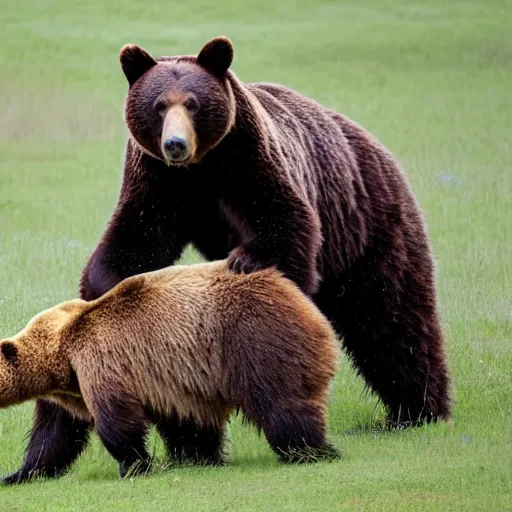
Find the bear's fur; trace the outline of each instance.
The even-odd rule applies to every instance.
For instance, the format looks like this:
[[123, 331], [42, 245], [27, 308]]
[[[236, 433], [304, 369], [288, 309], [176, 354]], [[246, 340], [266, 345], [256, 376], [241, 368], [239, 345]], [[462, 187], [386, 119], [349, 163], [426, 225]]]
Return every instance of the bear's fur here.
[[[122, 477], [135, 464], [139, 470], [148, 468], [149, 458], [144, 442], [149, 422], [195, 421], [198, 426], [209, 430], [208, 453], [201, 453], [201, 462], [217, 464], [222, 462], [223, 429], [231, 411], [240, 410], [246, 419], [263, 431], [270, 445], [283, 461], [294, 462], [336, 456], [336, 450], [326, 442], [326, 402], [329, 385], [337, 369], [337, 339], [328, 321], [296, 285], [271, 268], [245, 276], [227, 271], [225, 261], [187, 266], [178, 266], [129, 278], [95, 301], [72, 300], [45, 311], [32, 319], [25, 329], [12, 338], [0, 341], [0, 408], [38, 397], [44, 397], [57, 403], [78, 419], [94, 426], [105, 447], [119, 463]], [[195, 457], [186, 444], [182, 453], [176, 453], [176, 440], [168, 439], [168, 430], [162, 433], [172, 457]]]
[[[449, 382], [437, 305], [434, 264], [424, 219], [403, 171], [388, 150], [356, 123], [284, 86], [264, 83], [242, 84], [229, 69], [234, 53], [227, 38], [214, 38], [197, 55], [154, 58], [138, 46], [126, 45], [121, 52], [121, 64], [129, 84], [124, 114], [131, 134], [127, 144], [123, 180], [118, 203], [106, 230], [83, 271], [80, 296], [87, 300], [96, 298], [127, 276], [172, 265], [190, 242], [209, 260], [228, 258], [230, 268], [243, 273], [274, 265], [310, 295], [334, 326], [358, 372], [386, 406], [391, 424], [408, 425], [450, 417]], [[47, 401], [38, 401], [31, 439], [19, 476], [41, 467], [41, 460], [56, 473], [77, 457], [87, 435], [87, 427]], [[180, 436], [194, 440], [196, 433], [194, 424], [180, 425]], [[55, 454], [46, 450], [62, 439], [63, 449]]]

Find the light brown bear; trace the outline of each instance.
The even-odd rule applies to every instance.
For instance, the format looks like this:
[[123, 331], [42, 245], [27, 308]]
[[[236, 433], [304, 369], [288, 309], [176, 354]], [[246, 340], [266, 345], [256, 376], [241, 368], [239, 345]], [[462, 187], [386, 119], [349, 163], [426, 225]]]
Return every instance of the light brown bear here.
[[[119, 464], [121, 476], [149, 469], [150, 459], [145, 444], [149, 423], [161, 425], [175, 415], [182, 421], [194, 421], [216, 434], [208, 442], [208, 457], [202, 462], [217, 464], [223, 461], [223, 430], [231, 410], [241, 411], [247, 420], [263, 431], [270, 445], [283, 461], [296, 462], [336, 456], [338, 452], [326, 442], [326, 402], [329, 385], [337, 369], [337, 340], [329, 322], [295, 284], [273, 268], [245, 275], [228, 271], [224, 261], [186, 266], [176, 266], [128, 278], [100, 298], [90, 302], [78, 299], [62, 303], [35, 316], [23, 330], [14, 337], [0, 341], [0, 408], [43, 396], [56, 402], [77, 418], [93, 424], [102, 442]], [[168, 439], [169, 433], [165, 428], [164, 442], [176, 451], [176, 439]], [[184, 439], [183, 454], [169, 453], [174, 457], [187, 454]]]

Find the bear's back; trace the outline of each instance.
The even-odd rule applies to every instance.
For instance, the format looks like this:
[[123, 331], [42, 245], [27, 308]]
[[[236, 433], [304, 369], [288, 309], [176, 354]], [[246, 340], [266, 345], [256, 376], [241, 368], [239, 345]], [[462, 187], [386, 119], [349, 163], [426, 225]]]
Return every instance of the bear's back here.
[[392, 226], [394, 217], [400, 218], [402, 210], [416, 215], [417, 205], [405, 174], [390, 151], [362, 126], [336, 111], [324, 107], [317, 102], [285, 86], [266, 83], [256, 83], [246, 86], [261, 104], [276, 127], [272, 132], [281, 135], [275, 138], [281, 153], [285, 156], [283, 168], [300, 193], [319, 214], [322, 226], [325, 252], [321, 256], [326, 267], [347, 267], [364, 253], [365, 249], [382, 231], [382, 226]]
[[268, 379], [280, 373], [282, 379], [285, 362], [293, 371], [298, 370], [297, 377], [328, 380], [334, 374], [336, 359], [336, 340], [329, 323], [316, 307], [295, 285], [275, 270], [268, 269], [245, 275], [227, 271], [225, 261], [194, 265], [171, 267], [126, 279], [103, 297], [82, 321], [89, 322], [89, 334], [94, 340], [82, 350], [75, 365], [78, 369], [86, 367], [92, 381], [97, 382], [108, 379], [110, 387], [124, 388], [158, 411], [169, 411], [176, 408], [181, 415], [207, 416], [216, 414], [212, 407], [221, 396], [228, 397], [255, 373], [265, 372]]

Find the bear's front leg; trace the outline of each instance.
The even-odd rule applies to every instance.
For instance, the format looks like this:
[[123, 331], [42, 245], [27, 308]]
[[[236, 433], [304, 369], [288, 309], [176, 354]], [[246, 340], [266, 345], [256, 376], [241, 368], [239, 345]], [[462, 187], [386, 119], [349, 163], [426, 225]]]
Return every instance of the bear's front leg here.
[[218, 425], [200, 425], [194, 418], [180, 418], [174, 410], [169, 416], [159, 415], [153, 418], [158, 432], [164, 441], [168, 457], [177, 463], [189, 462], [200, 465], [224, 465], [225, 455], [223, 450], [224, 438], [223, 422]]
[[35, 419], [23, 463], [20, 469], [14, 473], [2, 479], [1, 483], [8, 485], [24, 483], [38, 477], [53, 478], [63, 475], [82, 452], [88, 444], [91, 425], [87, 422], [73, 417], [67, 410], [52, 402], [45, 400], [37, 400], [35, 410]]
[[118, 463], [120, 477], [123, 478], [128, 475], [145, 474], [151, 469], [151, 458], [146, 448], [146, 439], [148, 432], [149, 421], [143, 405], [132, 397], [116, 394], [116, 396], [96, 396], [91, 399], [96, 431], [100, 439], [107, 450]]
[[180, 256], [186, 245], [191, 241], [190, 224], [190, 205], [192, 201], [184, 184], [168, 176], [167, 168], [161, 163], [144, 154], [130, 141], [128, 141], [125, 166], [122, 186], [116, 207], [98, 244], [82, 272], [80, 283], [80, 297], [85, 300], [93, 300], [104, 294], [122, 280], [130, 276], [159, 269], [173, 264]]
[[255, 173], [256, 179], [248, 178], [246, 182], [238, 184], [228, 191], [223, 202], [226, 216], [239, 231], [244, 242], [233, 250], [228, 257], [228, 268], [238, 273], [249, 273], [265, 268], [275, 266], [287, 277], [295, 282], [307, 295], [313, 295], [318, 288], [320, 277], [317, 268], [317, 260], [322, 241], [321, 232], [321, 224], [317, 214], [311, 206], [300, 197], [280, 171], [266, 169], [261, 174]]
[[228, 267], [233, 271], [239, 273], [247, 274], [255, 271], [274, 266], [278, 267], [278, 255], [270, 250], [264, 250], [258, 243], [250, 242], [249, 243], [237, 246], [236, 248], [231, 251], [228, 261]]

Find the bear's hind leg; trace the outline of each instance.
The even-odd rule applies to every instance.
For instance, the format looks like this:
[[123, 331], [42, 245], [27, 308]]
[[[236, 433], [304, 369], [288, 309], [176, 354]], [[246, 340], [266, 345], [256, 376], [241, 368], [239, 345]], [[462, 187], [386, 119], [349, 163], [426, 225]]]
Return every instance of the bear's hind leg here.
[[305, 403], [296, 402], [292, 404], [282, 405], [278, 403], [272, 405], [270, 411], [260, 419], [253, 417], [252, 420], [263, 430], [271, 448], [278, 456], [282, 462], [295, 463], [315, 462], [322, 459], [334, 459], [339, 457], [339, 452], [326, 441], [326, 425], [324, 412], [318, 406]]
[[[436, 308], [435, 290], [426, 262], [421, 268], [421, 272], [413, 273], [406, 270], [392, 272], [389, 267], [393, 261], [390, 254], [388, 262], [367, 259], [351, 268], [342, 283], [332, 284], [334, 279], [330, 280], [330, 289], [326, 285], [317, 298], [317, 303], [343, 337], [343, 343], [354, 364], [356, 370], [365, 380], [369, 388], [380, 397], [387, 409], [391, 426], [406, 427], [450, 417], [449, 376], [444, 354], [443, 337]], [[393, 275], [402, 275], [400, 280]]]
[[223, 426], [204, 426], [200, 425], [192, 418], [180, 419], [174, 410], [169, 416], [158, 416], [155, 420], [158, 433], [162, 438], [165, 444], [167, 453], [169, 458], [179, 463], [188, 462], [201, 465], [223, 465], [225, 458], [223, 450], [224, 436]]
[[[407, 338], [400, 326], [390, 326], [387, 333], [375, 338], [364, 338], [358, 335], [353, 338], [347, 335], [345, 339], [345, 345], [353, 360], [357, 370], [365, 379], [370, 388], [381, 398], [388, 411], [388, 422], [391, 427], [407, 427], [450, 417], [450, 403], [448, 393], [448, 378], [443, 359], [415, 339]], [[439, 342], [431, 338], [428, 342], [434, 346]]]
[[[364, 359], [361, 358], [358, 350], [352, 351], [358, 368], [365, 377], [370, 386], [381, 398], [388, 411], [388, 424], [392, 427], [403, 427], [420, 425], [425, 422], [435, 422], [440, 419], [447, 420], [450, 416], [449, 379], [442, 351], [442, 335], [434, 325], [430, 334], [414, 335], [401, 323], [389, 324], [387, 331], [377, 338], [368, 340]], [[346, 346], [349, 347], [352, 340], [346, 339]], [[364, 341], [359, 339], [359, 344]]]
[[136, 400], [121, 396], [96, 399], [93, 407], [95, 420], [95, 425], [97, 433], [108, 452], [119, 462], [119, 473], [122, 478], [128, 474], [132, 475], [147, 473], [151, 466], [151, 459], [146, 447], [146, 439], [148, 432], [149, 421], [144, 406]]

